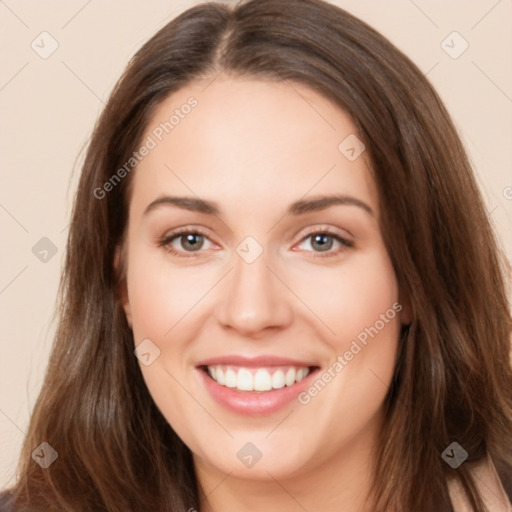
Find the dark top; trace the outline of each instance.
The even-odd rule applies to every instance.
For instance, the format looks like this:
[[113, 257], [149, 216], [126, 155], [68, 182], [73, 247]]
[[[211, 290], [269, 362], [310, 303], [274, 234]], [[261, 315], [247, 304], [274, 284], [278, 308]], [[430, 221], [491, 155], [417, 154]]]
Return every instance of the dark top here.
[[12, 508], [11, 503], [10, 495], [7, 493], [2, 493], [4, 494], [0, 494], [0, 512], [14, 512]]

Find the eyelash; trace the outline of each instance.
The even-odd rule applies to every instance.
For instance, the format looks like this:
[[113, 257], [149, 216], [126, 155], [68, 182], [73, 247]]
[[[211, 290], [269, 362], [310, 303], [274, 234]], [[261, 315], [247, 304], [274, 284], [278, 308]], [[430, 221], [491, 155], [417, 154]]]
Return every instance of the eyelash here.
[[[184, 252], [178, 251], [172, 247], [171, 242], [180, 237], [181, 236], [191, 234], [203, 236], [204, 238], [208, 238], [208, 235], [200, 229], [194, 229], [184, 228], [175, 231], [159, 240], [158, 242], [158, 246], [163, 248], [174, 256], [185, 258], [197, 257], [196, 251], [187, 253], [187, 251]], [[336, 256], [345, 249], [349, 249], [354, 247], [353, 242], [328, 229], [317, 229], [306, 234], [301, 240], [300, 243], [315, 235], [325, 235], [339, 242], [344, 247], [335, 251], [327, 251], [324, 253], [316, 251], [305, 251], [308, 252], [312, 252], [314, 258], [323, 258]], [[202, 252], [199, 249], [197, 253]]]

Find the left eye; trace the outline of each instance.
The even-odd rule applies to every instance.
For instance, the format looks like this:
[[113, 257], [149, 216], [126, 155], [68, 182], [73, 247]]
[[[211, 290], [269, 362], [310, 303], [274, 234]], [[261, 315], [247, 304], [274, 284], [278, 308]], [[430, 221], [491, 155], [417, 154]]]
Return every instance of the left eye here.
[[[350, 241], [336, 234], [321, 232], [313, 233], [305, 237], [301, 243], [304, 244], [307, 240], [311, 248], [312, 252], [323, 253], [329, 253], [328, 255], [332, 254], [333, 245], [338, 244], [338, 247], [351, 247], [354, 245]], [[335, 250], [334, 253], [340, 252]], [[323, 257], [323, 254], [319, 255]]]

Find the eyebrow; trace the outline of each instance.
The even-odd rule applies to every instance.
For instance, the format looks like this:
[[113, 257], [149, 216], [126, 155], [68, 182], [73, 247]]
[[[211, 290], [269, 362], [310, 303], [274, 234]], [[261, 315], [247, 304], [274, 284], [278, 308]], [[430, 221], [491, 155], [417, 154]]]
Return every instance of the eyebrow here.
[[[286, 214], [295, 216], [311, 212], [321, 211], [335, 205], [347, 205], [359, 207], [372, 216], [376, 216], [371, 207], [364, 202], [352, 196], [351, 195], [328, 195], [316, 196], [310, 199], [301, 199], [292, 203], [287, 209]], [[190, 211], [213, 215], [218, 215], [222, 212], [217, 202], [187, 196], [162, 196], [150, 203], [144, 210], [144, 216], [157, 208], [165, 205], [178, 207]]]

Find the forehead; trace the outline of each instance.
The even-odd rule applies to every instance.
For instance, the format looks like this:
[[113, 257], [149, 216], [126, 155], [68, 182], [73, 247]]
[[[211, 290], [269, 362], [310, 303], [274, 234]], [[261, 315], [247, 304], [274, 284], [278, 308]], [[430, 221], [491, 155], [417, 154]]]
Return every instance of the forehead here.
[[369, 169], [370, 163], [365, 153], [353, 161], [347, 157], [345, 140], [352, 141], [358, 132], [349, 115], [333, 103], [305, 85], [289, 82], [269, 82], [253, 79], [227, 77], [222, 75], [211, 81], [194, 82], [167, 97], [157, 108], [145, 132], [144, 141], [151, 141], [152, 148], [138, 165], [134, 176], [133, 201], [152, 201], [156, 195], [169, 193], [212, 198], [228, 203], [243, 204], [254, 210], [269, 207], [272, 200], [287, 204], [303, 196], [337, 192], [354, 195], [367, 202], [377, 211], [376, 193]]

